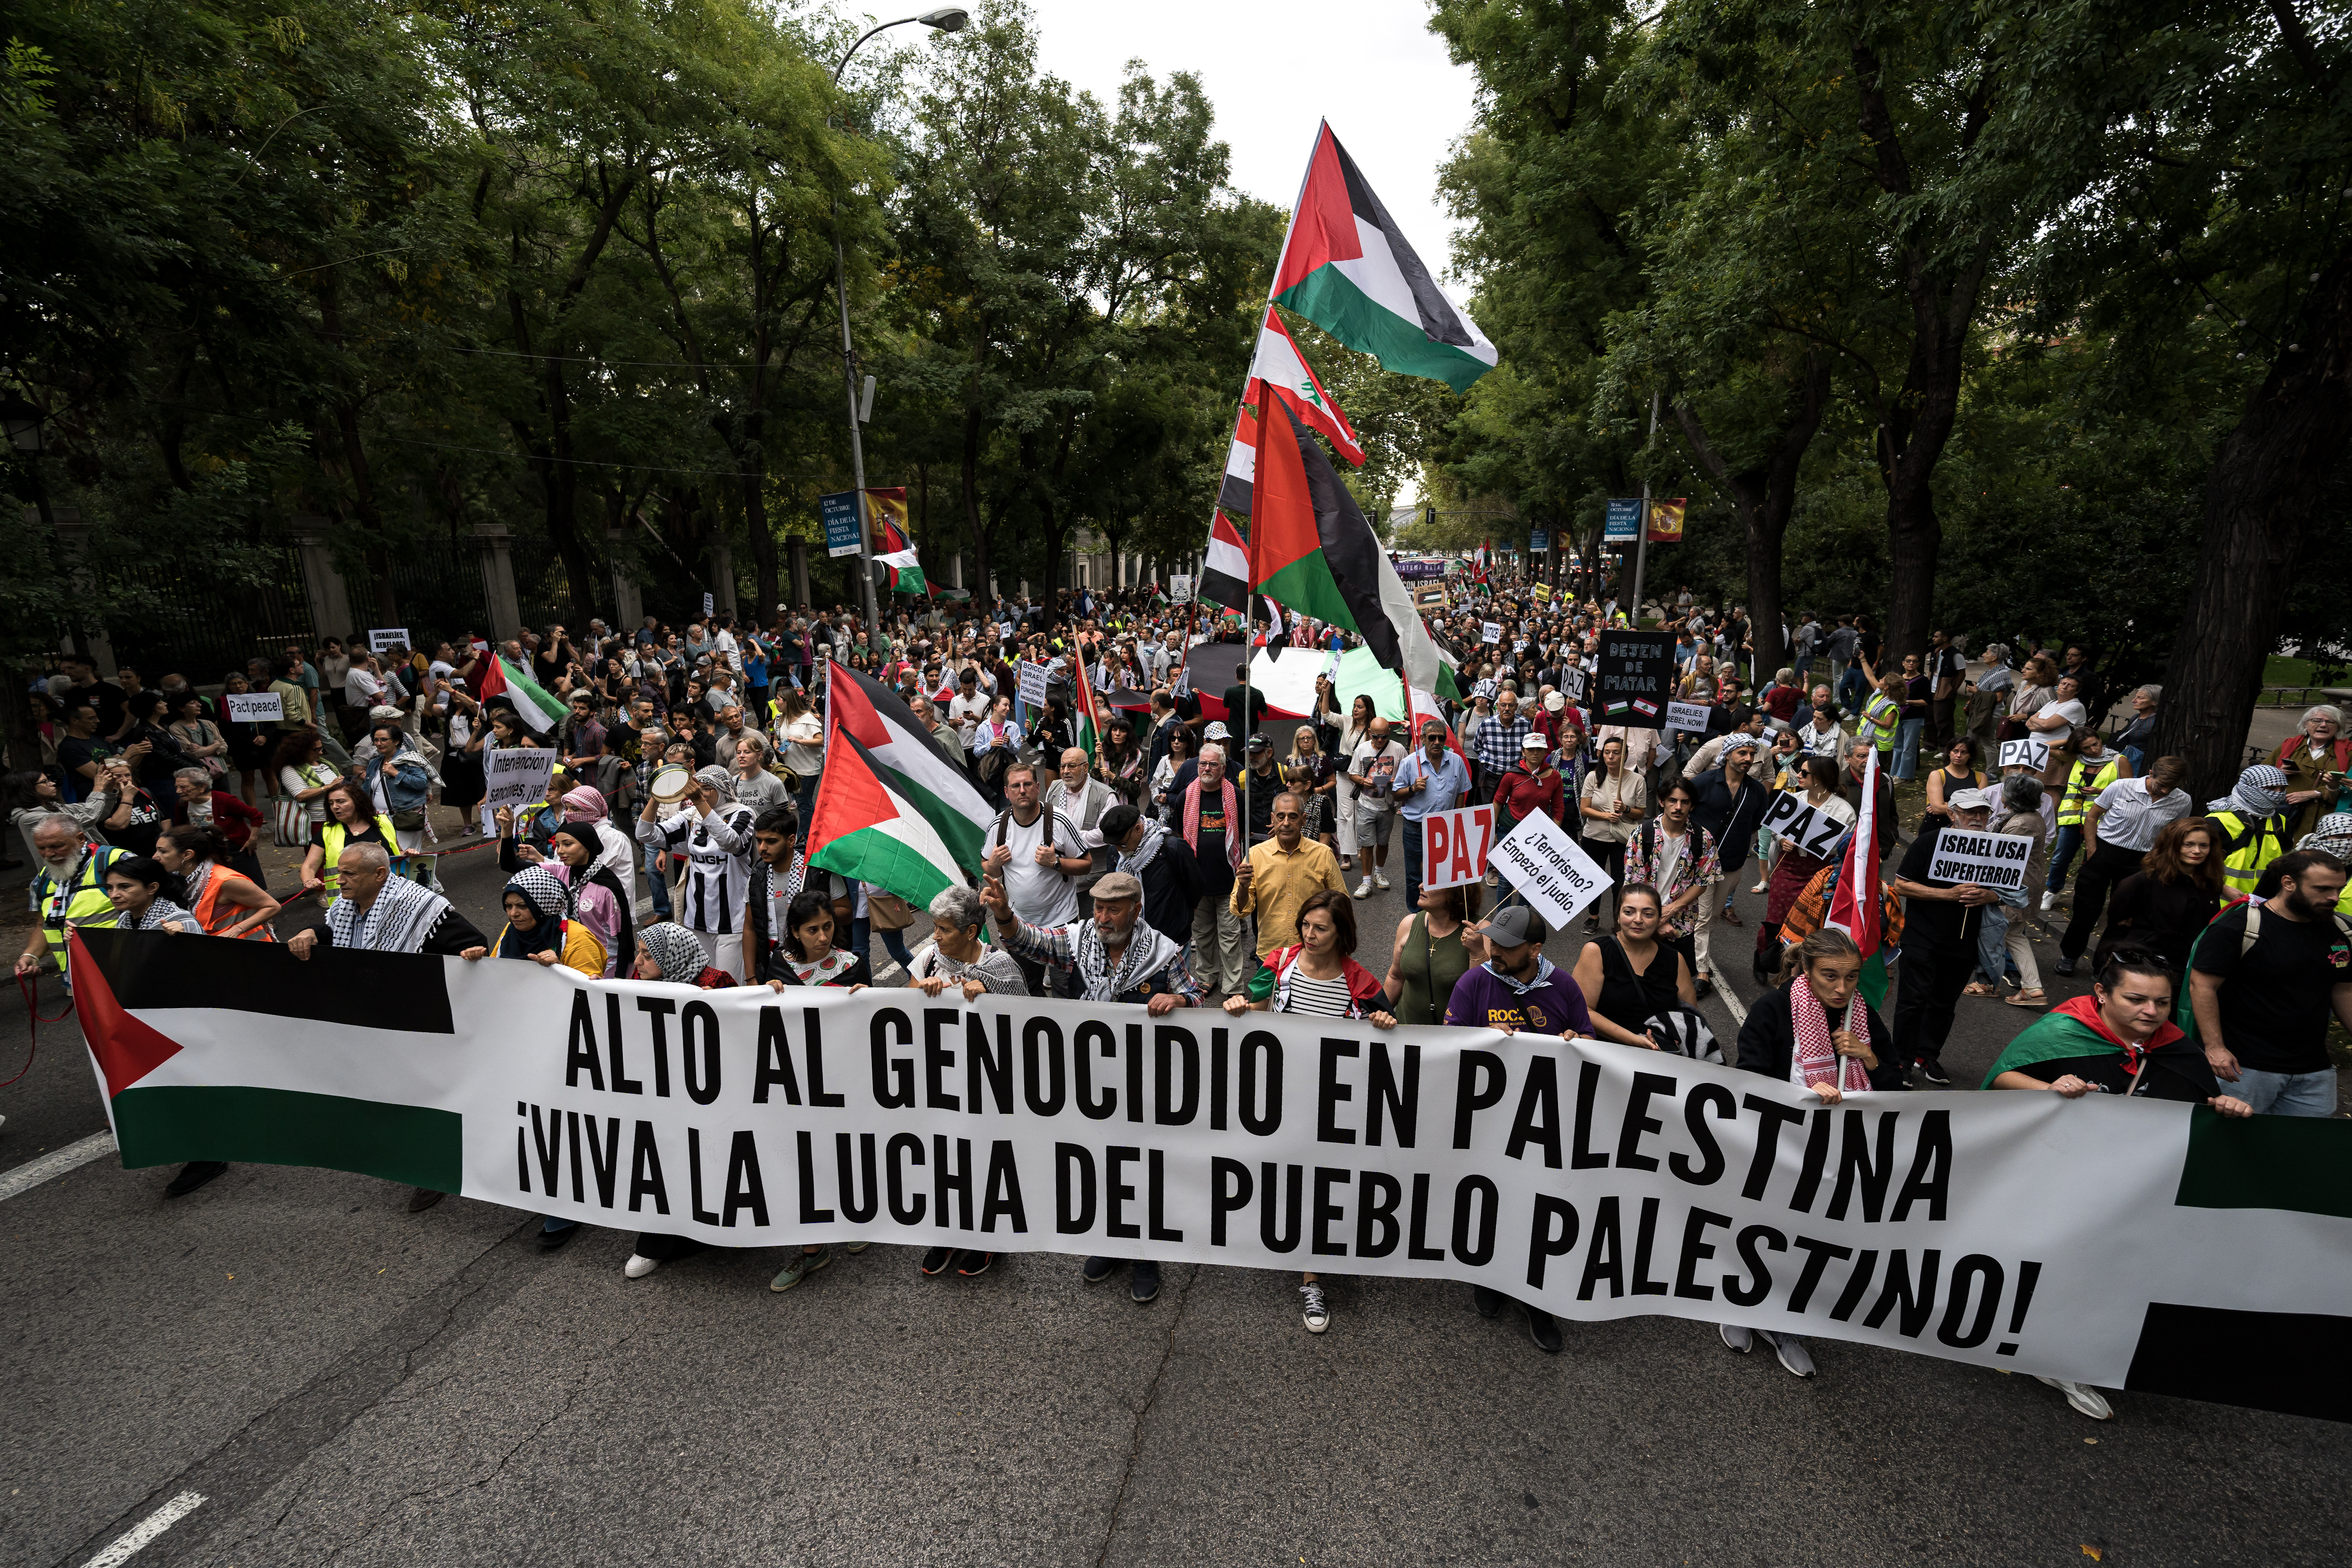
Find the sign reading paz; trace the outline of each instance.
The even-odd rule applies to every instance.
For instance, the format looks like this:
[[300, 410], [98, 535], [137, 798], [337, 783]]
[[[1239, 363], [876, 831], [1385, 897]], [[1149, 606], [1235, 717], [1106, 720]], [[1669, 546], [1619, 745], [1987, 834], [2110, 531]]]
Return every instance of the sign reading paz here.
[[2038, 772], [2047, 768], [2049, 747], [2047, 741], [2031, 737], [2000, 742], [1999, 765], [2003, 768], [2021, 766]]
[[1423, 832], [1425, 860], [1423, 881], [1425, 887], [1444, 888], [1467, 884], [1484, 876], [1493, 846], [1494, 813], [1493, 805], [1477, 805], [1460, 809], [1430, 813], [1423, 820]]
[[1816, 858], [1826, 858], [1831, 848], [1845, 834], [1848, 825], [1822, 813], [1806, 802], [1803, 793], [1786, 790], [1775, 793], [1760, 823], [1762, 828]]
[[2015, 891], [2022, 889], [2032, 847], [2031, 839], [2021, 835], [1971, 832], [1948, 827], [1939, 830], [1927, 876], [1933, 880], [1971, 884], [1992, 890]]
[[232, 721], [279, 721], [285, 718], [282, 694], [272, 692], [226, 694], [227, 716]]
[[1522, 819], [1494, 848], [1492, 866], [1554, 931], [1569, 929], [1580, 912], [1611, 885], [1608, 876], [1579, 847], [1576, 840], [1549, 817], [1538, 811]]

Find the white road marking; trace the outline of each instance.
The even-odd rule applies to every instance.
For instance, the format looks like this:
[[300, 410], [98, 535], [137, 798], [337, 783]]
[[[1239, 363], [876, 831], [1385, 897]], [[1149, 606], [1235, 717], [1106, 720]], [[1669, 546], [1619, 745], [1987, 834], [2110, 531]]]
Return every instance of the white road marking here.
[[1715, 989], [1717, 996], [1720, 998], [1734, 1019], [1735, 1032], [1744, 1026], [1748, 1016], [1746, 1007], [1732, 989], [1727, 978], [1718, 977]]
[[205, 1497], [191, 1490], [181, 1492], [89, 1561], [83, 1568], [117, 1568], [202, 1504]]
[[0, 1202], [9, 1199], [117, 1149], [113, 1133], [107, 1131], [95, 1134], [65, 1147], [58, 1149], [0, 1173]]

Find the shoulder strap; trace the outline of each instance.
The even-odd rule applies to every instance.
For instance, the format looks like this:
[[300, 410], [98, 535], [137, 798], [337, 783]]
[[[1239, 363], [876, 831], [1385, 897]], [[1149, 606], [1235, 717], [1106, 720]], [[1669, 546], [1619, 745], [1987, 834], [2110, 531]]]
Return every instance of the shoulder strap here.
[[2261, 905], [2250, 900], [2247, 904], [2241, 947], [2241, 958], [2250, 953], [2259, 939]]

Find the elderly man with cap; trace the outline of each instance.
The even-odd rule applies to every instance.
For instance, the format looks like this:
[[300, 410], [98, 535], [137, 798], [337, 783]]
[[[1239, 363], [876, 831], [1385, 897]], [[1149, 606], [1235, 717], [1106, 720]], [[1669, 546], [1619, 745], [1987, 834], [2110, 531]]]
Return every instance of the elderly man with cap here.
[[708, 963], [740, 982], [748, 974], [740, 918], [747, 898], [754, 813], [733, 799], [733, 780], [726, 769], [713, 764], [698, 771], [678, 812], [663, 818], [663, 804], [649, 796], [635, 828], [637, 840], [685, 862], [686, 873], [677, 891], [677, 921], [702, 943]]
[[[1488, 945], [1488, 961], [1466, 972], [1454, 986], [1445, 1015], [1446, 1025], [1564, 1037], [1593, 1037], [1592, 1026], [1584, 998], [1569, 970], [1556, 968], [1541, 951], [1546, 932], [1541, 920], [1524, 905], [1515, 904], [1500, 910], [1479, 928]], [[1521, 1302], [1534, 1343], [1549, 1354], [1561, 1348], [1560, 1332], [1550, 1314]], [[1484, 1287], [1473, 1287], [1474, 1303], [1483, 1317], [1496, 1317], [1507, 1298]]]
[[[1015, 914], [1003, 882], [992, 874], [983, 882], [982, 895], [997, 943], [1021, 962], [1042, 965], [1054, 977], [1053, 994], [1098, 1005], [1142, 1005], [1154, 1018], [1203, 1001], [1203, 991], [1192, 974], [1182, 947], [1142, 921], [1142, 886], [1133, 875], [1115, 870], [1103, 876], [1094, 888], [1094, 915], [1068, 925], [1046, 927], [1030, 924]], [[1131, 1296], [1138, 1303], [1152, 1300], [1160, 1291], [1159, 1263], [1138, 1259], [1132, 1268]], [[1118, 1259], [1089, 1257], [1081, 1274], [1087, 1283], [1099, 1283], [1116, 1269]]]
[[1893, 1022], [1891, 1063], [1898, 1073], [1916, 1061], [1922, 1083], [1942, 1089], [1951, 1082], [1940, 1061], [1958, 998], [1973, 969], [1983, 907], [1999, 900], [1992, 889], [1930, 875], [1939, 847], [1948, 834], [1983, 834], [1999, 797], [1996, 791], [1969, 788], [1948, 795], [1951, 822], [1923, 830], [1913, 841], [1887, 889], [1905, 900], [1895, 1014]]
[[1462, 758], [1448, 747], [1446, 725], [1433, 717], [1422, 724], [1423, 748], [1406, 756], [1396, 769], [1394, 789], [1402, 822], [1402, 850], [1406, 878], [1406, 908], [1417, 907], [1422, 879], [1423, 824], [1430, 813], [1453, 809], [1465, 803], [1472, 788], [1468, 770]]

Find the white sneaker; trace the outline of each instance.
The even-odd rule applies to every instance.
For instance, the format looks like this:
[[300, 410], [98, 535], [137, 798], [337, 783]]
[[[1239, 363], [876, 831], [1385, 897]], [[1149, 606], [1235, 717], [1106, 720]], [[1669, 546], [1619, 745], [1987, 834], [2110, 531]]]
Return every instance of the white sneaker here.
[[1304, 1324], [1309, 1333], [1322, 1334], [1328, 1326], [1330, 1315], [1321, 1286], [1318, 1283], [1305, 1283], [1299, 1288], [1303, 1299], [1302, 1314]]
[[2037, 1374], [2037, 1381], [2063, 1392], [2070, 1406], [2091, 1418], [2103, 1421], [2114, 1419], [2113, 1408], [2096, 1389], [2084, 1383], [2068, 1381]]
[[1385, 876], [1384, 870], [1376, 869], [1374, 875], [1374, 882], [1377, 888], [1383, 890], [1389, 889], [1391, 886], [1390, 879]]
[[1793, 1375], [1802, 1378], [1810, 1378], [1815, 1375], [1816, 1369], [1802, 1338], [1797, 1335], [1764, 1331], [1764, 1338], [1772, 1347], [1780, 1364]]
[[633, 1254], [625, 1266], [625, 1277], [633, 1279], [645, 1278], [660, 1267], [658, 1260]]
[[1368, 875], [1363, 877], [1355, 889], [1352, 896], [1358, 900], [1369, 899], [1372, 892], [1374, 884], [1371, 877]]
[[2051, 911], [2054, 907], [2054, 900], [2056, 895], [2051, 891], [2045, 890], [2041, 899], [2040, 907], [2042, 911]]
[[1742, 1354], [1749, 1353], [1753, 1346], [1753, 1332], [1748, 1328], [1727, 1323], [1719, 1325], [1719, 1334], [1727, 1348]]
[[1759, 880], [1751, 887], [1751, 893], [1761, 894], [1768, 892], [1769, 885], [1769, 880]]

